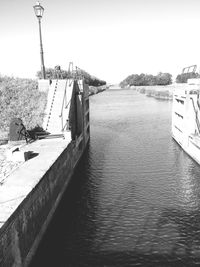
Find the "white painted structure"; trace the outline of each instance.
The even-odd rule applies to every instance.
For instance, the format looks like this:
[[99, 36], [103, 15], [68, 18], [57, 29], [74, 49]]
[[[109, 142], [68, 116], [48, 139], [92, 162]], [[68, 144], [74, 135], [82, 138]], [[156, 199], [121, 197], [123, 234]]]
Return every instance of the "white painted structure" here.
[[43, 128], [48, 132], [52, 134], [60, 134], [65, 130], [67, 122], [69, 115], [70, 105], [74, 83], [74, 80], [70, 79], [62, 80], [58, 79], [56, 80], [52, 80], [52, 82], [50, 86], [49, 87], [47, 100], [47, 104], [45, 112], [45, 115], [43, 123]]
[[173, 96], [172, 119], [172, 136], [180, 145], [194, 160], [200, 164], [200, 79], [189, 79], [186, 87], [173, 90]]

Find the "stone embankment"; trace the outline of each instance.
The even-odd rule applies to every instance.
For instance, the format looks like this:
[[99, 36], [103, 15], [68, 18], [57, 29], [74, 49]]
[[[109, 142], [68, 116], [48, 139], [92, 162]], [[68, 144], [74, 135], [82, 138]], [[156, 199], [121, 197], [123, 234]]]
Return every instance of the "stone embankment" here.
[[93, 87], [95, 86], [89, 86], [89, 96], [96, 94], [97, 94], [108, 89], [108, 86], [106, 85], [102, 85], [104, 86]]
[[166, 100], [172, 100], [173, 98], [173, 90], [177, 88], [181, 88], [183, 89], [188, 85], [186, 84], [171, 84], [173, 85], [159, 86], [133, 86], [130, 88], [134, 89], [140, 93], [144, 94], [149, 97], [153, 97], [157, 99]]
[[157, 99], [168, 100], [172, 100], [173, 92], [173, 86], [136, 86], [138, 87], [134, 87], [137, 91], [143, 94], [144, 94], [149, 97], [153, 97]]

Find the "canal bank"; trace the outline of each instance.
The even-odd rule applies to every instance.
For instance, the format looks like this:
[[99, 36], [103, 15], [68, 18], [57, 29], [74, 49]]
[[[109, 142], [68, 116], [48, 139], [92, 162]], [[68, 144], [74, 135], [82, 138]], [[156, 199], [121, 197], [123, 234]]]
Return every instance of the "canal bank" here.
[[181, 89], [183, 90], [187, 88], [187, 85], [185, 84], [170, 84], [172, 85], [167, 85], [163, 86], [159, 85], [155, 86], [131, 86], [131, 88], [142, 94], [144, 94], [149, 97], [153, 97], [157, 99], [164, 100], [171, 100], [172, 102], [173, 96], [173, 91], [180, 88]]
[[[28, 143], [10, 142], [5, 150], [6, 156], [8, 161], [20, 161], [21, 163], [5, 177], [1, 179], [0, 194], [0, 261], [0, 266], [16, 266], [14, 267], [28, 266], [51, 219], [62, 196], [89, 141], [90, 135], [89, 110], [89, 93], [88, 86], [82, 81], [73, 81], [69, 83], [63, 80], [56, 80], [49, 89], [46, 113], [48, 115], [44, 121], [45, 128], [51, 133], [41, 137], [36, 141]], [[61, 119], [60, 116], [61, 104], [67, 95], [68, 105], [63, 106]], [[29, 155], [28, 160], [25, 160], [25, 155]], [[56, 118], [60, 118], [58, 124]]]

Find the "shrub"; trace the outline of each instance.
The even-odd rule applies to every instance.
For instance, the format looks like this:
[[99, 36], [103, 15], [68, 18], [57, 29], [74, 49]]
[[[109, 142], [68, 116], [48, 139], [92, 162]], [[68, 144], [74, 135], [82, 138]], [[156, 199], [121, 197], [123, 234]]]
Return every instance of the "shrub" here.
[[1, 116], [0, 123], [0, 132], [8, 132], [10, 122], [13, 117], [17, 117], [21, 118], [26, 128], [30, 129], [42, 124], [46, 102], [46, 93], [38, 91], [37, 80], [6, 77], [0, 77], [0, 112]]

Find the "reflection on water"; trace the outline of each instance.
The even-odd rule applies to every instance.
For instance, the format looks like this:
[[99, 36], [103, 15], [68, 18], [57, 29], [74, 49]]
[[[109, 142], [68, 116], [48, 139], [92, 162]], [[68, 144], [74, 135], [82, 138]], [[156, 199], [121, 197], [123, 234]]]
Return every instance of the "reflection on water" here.
[[189, 156], [185, 154], [171, 137], [171, 103], [157, 100], [140, 95], [132, 90], [110, 91], [91, 97], [91, 143], [79, 166], [56, 214], [50, 228], [45, 237], [33, 262], [33, 266], [186, 266], [200, 266], [200, 217], [199, 212], [200, 202], [200, 168]]

